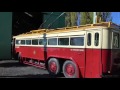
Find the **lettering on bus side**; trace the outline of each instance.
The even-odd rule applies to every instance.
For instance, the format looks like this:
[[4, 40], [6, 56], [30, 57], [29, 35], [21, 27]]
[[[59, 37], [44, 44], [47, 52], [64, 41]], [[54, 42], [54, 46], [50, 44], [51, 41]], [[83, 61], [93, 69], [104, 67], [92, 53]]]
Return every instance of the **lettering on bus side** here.
[[72, 51], [84, 51], [84, 49], [69, 49]]

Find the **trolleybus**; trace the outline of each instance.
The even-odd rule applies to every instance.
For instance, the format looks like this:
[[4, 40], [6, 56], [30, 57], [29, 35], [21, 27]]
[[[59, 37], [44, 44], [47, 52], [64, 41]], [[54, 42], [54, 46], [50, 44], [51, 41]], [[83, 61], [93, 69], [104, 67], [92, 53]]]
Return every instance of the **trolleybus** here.
[[20, 62], [26, 64], [42, 68], [47, 69], [50, 75], [57, 75], [61, 73], [63, 73], [66, 78], [100, 78], [104, 75], [110, 74], [111, 75], [119, 70], [120, 66], [120, 31], [119, 26], [111, 22], [100, 22], [102, 23], [90, 24], [82, 25], [78, 26], [68, 27], [52, 29], [45, 29], [33, 30], [29, 32], [18, 35], [13, 37], [14, 47], [14, 52], [17, 56]]

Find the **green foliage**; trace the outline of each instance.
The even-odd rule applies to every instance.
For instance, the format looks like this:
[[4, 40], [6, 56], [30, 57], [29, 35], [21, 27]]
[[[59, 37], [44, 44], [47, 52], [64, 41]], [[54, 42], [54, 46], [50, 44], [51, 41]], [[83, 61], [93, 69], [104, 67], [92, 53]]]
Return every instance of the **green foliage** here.
[[66, 12], [65, 21], [65, 26], [69, 27], [72, 26], [76, 26], [77, 24], [77, 12]]
[[[68, 26], [73, 26], [77, 25], [77, 21], [78, 15], [77, 17], [77, 12], [66, 12], [65, 22], [66, 26], [70, 27]], [[88, 24], [92, 24], [93, 22], [93, 12], [80, 12], [80, 24], [83, 25]], [[98, 24], [100, 22], [103, 22], [112, 21], [111, 12], [97, 12], [97, 20]], [[101, 21], [100, 20], [101, 17]]]
[[[81, 25], [88, 24], [92, 24], [93, 22], [93, 12], [81, 12]], [[97, 12], [97, 22], [99, 22], [97, 23], [102, 22], [112, 21], [111, 12]], [[100, 20], [101, 17], [101, 21]]]
[[81, 24], [81, 25], [90, 24], [93, 22], [93, 13], [91, 12], [80, 12], [81, 16], [81, 20], [80, 18], [81, 22], [80, 20]]

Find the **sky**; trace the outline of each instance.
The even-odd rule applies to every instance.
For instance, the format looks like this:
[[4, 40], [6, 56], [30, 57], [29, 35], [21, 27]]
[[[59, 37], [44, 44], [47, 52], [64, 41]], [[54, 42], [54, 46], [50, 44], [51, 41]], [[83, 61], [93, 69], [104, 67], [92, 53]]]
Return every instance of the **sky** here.
[[120, 25], [120, 12], [112, 12], [111, 17], [112, 15], [112, 22], [116, 24]]

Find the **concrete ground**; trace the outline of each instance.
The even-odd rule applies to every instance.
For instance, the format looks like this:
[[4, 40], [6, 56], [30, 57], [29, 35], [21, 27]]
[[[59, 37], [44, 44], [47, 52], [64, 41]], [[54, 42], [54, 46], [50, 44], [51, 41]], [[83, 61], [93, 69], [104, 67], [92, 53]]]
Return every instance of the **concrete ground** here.
[[19, 60], [0, 60], [0, 78], [54, 78], [65, 77], [63, 75], [57, 76], [59, 77], [54, 77], [49, 75], [47, 70], [42, 69], [27, 65], [22, 65], [17, 61]]

